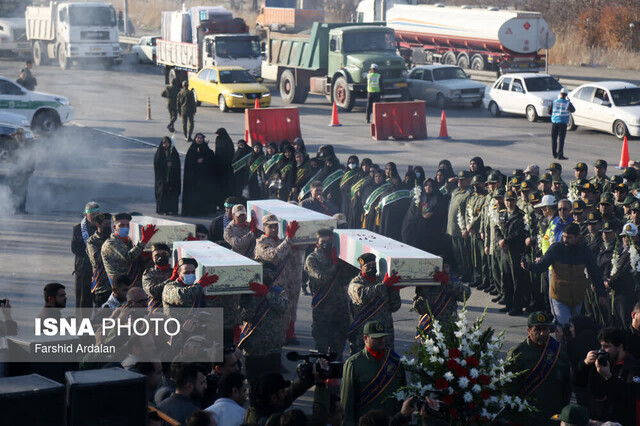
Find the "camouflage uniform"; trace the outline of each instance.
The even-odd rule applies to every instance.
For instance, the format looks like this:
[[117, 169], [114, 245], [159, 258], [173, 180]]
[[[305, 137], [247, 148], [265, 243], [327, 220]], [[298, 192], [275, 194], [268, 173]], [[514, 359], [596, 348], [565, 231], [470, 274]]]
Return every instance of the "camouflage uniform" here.
[[207, 307], [219, 308], [223, 308], [223, 336], [225, 345], [231, 345], [234, 340], [234, 328], [240, 324], [239, 306], [240, 300], [240, 295], [220, 295], [218, 296], [206, 296], [206, 303]]
[[[101, 250], [103, 245], [109, 237], [105, 237], [96, 231], [87, 241], [87, 253], [92, 266], [93, 273], [95, 274], [97, 268], [104, 268]], [[103, 273], [102, 276], [93, 292], [94, 305], [99, 307], [106, 302], [112, 292], [112, 288], [106, 273]]]
[[289, 256], [290, 262], [288, 267], [289, 269], [289, 279], [286, 284], [285, 291], [289, 300], [289, 309], [284, 319], [285, 329], [289, 328], [289, 334], [287, 338], [291, 337], [294, 333], [293, 328], [297, 318], [297, 309], [303, 277], [303, 271], [305, 263], [305, 258], [306, 246], [292, 246], [290, 255]]
[[[102, 258], [107, 276], [113, 281], [119, 276], [127, 275], [131, 267], [135, 267], [134, 262], [138, 262], [140, 267], [143, 246], [140, 241], [135, 247], [129, 239], [124, 240], [114, 234], [108, 239], [104, 243], [101, 250]], [[141, 287], [141, 280], [142, 270], [132, 280], [132, 285]]]
[[307, 258], [305, 264], [305, 270], [308, 275], [311, 292], [315, 294], [320, 288], [329, 286], [335, 281], [331, 290], [321, 302], [312, 311], [312, 333], [315, 343], [315, 349], [322, 352], [329, 350], [335, 352], [340, 356], [343, 352], [350, 320], [348, 310], [348, 298], [346, 290], [343, 268], [333, 264], [331, 257], [316, 248]]
[[284, 331], [281, 325], [282, 319], [288, 308], [289, 302], [284, 291], [278, 294], [274, 291], [270, 291], [266, 296], [242, 295], [240, 303], [240, 313], [242, 322], [249, 322], [253, 320], [261, 301], [266, 300], [271, 308], [253, 332], [239, 345], [245, 355], [247, 380], [251, 383], [263, 375], [275, 372], [280, 372], [280, 359], [282, 346], [284, 341]]
[[178, 315], [174, 308], [184, 308], [199, 307], [203, 304], [204, 298], [203, 289], [200, 284], [186, 285], [179, 279], [173, 281], [168, 280], [158, 286], [163, 286], [162, 295], [163, 307], [165, 315], [172, 318], [177, 318], [181, 315]]
[[233, 251], [249, 258], [253, 258], [256, 241], [255, 235], [249, 226], [239, 226], [233, 221], [225, 228], [223, 237], [226, 242], [231, 245]]
[[[388, 299], [384, 306], [376, 313], [370, 317], [367, 321], [379, 321], [384, 325], [385, 331], [391, 335], [386, 338], [386, 347], [393, 348], [394, 342], [394, 334], [392, 313], [399, 310], [402, 302], [399, 293], [396, 289], [386, 287], [377, 276], [375, 282], [369, 281], [360, 273], [356, 277], [351, 280], [348, 289], [348, 295], [350, 299], [350, 308], [352, 315], [352, 321], [357, 315], [374, 297], [379, 296]], [[349, 340], [351, 344], [351, 353], [354, 354], [364, 348], [363, 333], [362, 325], [349, 334]]]
[[421, 316], [428, 313], [441, 291], [448, 295], [452, 296], [453, 300], [447, 305], [437, 319], [441, 324], [447, 321], [455, 321], [457, 314], [458, 302], [463, 302], [469, 299], [471, 291], [468, 287], [458, 282], [449, 282], [448, 284], [439, 286], [416, 286], [415, 295], [413, 299], [413, 307], [417, 313]]
[[160, 269], [155, 265], [146, 269], [142, 278], [142, 287], [150, 298], [148, 305], [151, 309], [155, 310], [163, 306], [162, 297], [165, 282], [172, 276], [172, 269], [168, 268], [164, 271]]

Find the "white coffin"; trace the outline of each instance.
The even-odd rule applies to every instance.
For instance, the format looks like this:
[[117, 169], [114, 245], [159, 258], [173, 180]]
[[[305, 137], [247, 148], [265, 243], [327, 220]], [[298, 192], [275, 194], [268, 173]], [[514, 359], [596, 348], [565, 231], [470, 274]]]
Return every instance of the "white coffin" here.
[[206, 273], [210, 275], [218, 275], [219, 281], [205, 288], [205, 294], [223, 295], [228, 294], [249, 294], [253, 293], [249, 286], [250, 282], [262, 283], [262, 264], [261, 264], [212, 242], [208, 241], [184, 241], [173, 243], [173, 250], [174, 264], [181, 258], [195, 258], [199, 264], [196, 270], [196, 282]]
[[433, 284], [433, 275], [438, 270], [442, 270], [444, 260], [440, 257], [367, 230], [347, 230], [335, 229], [334, 234], [334, 243], [340, 259], [360, 269], [360, 266], [357, 259], [364, 253], [371, 253], [376, 255], [379, 275], [383, 278], [385, 273], [391, 274], [395, 272], [403, 279], [398, 285], [410, 285]]
[[321, 229], [333, 229], [337, 227], [337, 220], [331, 217], [302, 207], [278, 200], [257, 200], [247, 202], [247, 209], [256, 219], [258, 228], [263, 231], [262, 222], [262, 218], [269, 214], [275, 214], [278, 218], [280, 222], [279, 233], [279, 238], [285, 238], [286, 234], [286, 226], [293, 220], [297, 221], [300, 226], [293, 240], [293, 244], [311, 244], [317, 242], [316, 232]]
[[171, 247], [175, 241], [184, 241], [190, 236], [195, 236], [196, 225], [192, 224], [175, 221], [148, 216], [133, 216], [130, 226], [130, 238], [135, 245], [142, 239], [142, 229], [150, 224], [156, 225], [157, 231], [145, 248], [145, 251], [151, 251], [152, 245], [156, 243], [164, 243]]

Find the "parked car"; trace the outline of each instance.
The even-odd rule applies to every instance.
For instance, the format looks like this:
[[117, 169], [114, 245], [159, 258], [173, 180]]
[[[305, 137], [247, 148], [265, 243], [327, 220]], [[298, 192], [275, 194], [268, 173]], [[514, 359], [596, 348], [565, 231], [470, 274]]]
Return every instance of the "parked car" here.
[[139, 43], [131, 48], [132, 53], [134, 53], [139, 63], [149, 63], [156, 64], [156, 43], [160, 36], [144, 36], [140, 38]]
[[569, 98], [575, 108], [575, 112], [571, 113], [568, 129], [575, 130], [579, 125], [613, 134], [619, 139], [629, 136], [640, 137], [640, 87], [634, 84], [622, 81], [602, 81], [582, 85], [569, 93]]
[[0, 77], [0, 112], [8, 112], [18, 114], [24, 116], [30, 124], [31, 129], [36, 132], [45, 133], [49, 133], [57, 129], [61, 124], [69, 122], [73, 117], [74, 110], [68, 98], [62, 96], [27, 90], [27, 89], [11, 80], [4, 77]]
[[189, 86], [194, 92], [198, 104], [207, 103], [217, 105], [223, 113], [230, 109], [241, 108], [253, 108], [255, 104], [255, 99], [259, 99], [259, 107], [269, 107], [271, 102], [270, 92], [261, 82], [261, 77], [257, 80], [244, 68], [237, 66], [213, 66], [204, 68], [199, 72], [189, 78]]
[[435, 104], [439, 109], [443, 109], [448, 103], [455, 104], [469, 103], [478, 108], [482, 103], [487, 85], [470, 80], [470, 76], [465, 73], [463, 69], [457, 66], [435, 64], [415, 67], [408, 76], [409, 89], [411, 96], [415, 99], [425, 100], [429, 104]]
[[33, 135], [31, 130], [29, 121], [22, 115], [5, 111], [0, 111], [0, 125], [6, 125], [10, 127], [22, 128], [25, 133], [25, 137], [28, 139], [32, 139]]
[[499, 116], [502, 112], [525, 115], [530, 122], [536, 122], [539, 117], [550, 117], [549, 107], [558, 96], [563, 86], [553, 77], [547, 74], [524, 73], [507, 74], [500, 77], [492, 86], [484, 100], [484, 104], [494, 118]]

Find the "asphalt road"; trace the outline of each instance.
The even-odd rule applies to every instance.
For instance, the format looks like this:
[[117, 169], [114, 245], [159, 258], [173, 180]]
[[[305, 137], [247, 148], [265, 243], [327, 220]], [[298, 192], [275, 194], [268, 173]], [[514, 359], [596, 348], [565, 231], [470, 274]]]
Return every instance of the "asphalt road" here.
[[[56, 280], [67, 286], [68, 306], [74, 306], [72, 270], [74, 257], [70, 251], [71, 227], [80, 221], [84, 204], [90, 200], [97, 200], [105, 211], [137, 211], [147, 214], [154, 214], [153, 177], [153, 155], [160, 138], [166, 134], [167, 115], [164, 99], [160, 97], [164, 82], [160, 69], [150, 65], [139, 65], [128, 60], [120, 67], [109, 72], [97, 67], [64, 71], [54, 65], [34, 68], [39, 90], [69, 97], [75, 109], [75, 119], [52, 137], [38, 142], [38, 161], [35, 174], [31, 180], [27, 205], [30, 215], [12, 216], [0, 197], [0, 298], [10, 298], [13, 306], [42, 306], [42, 285]], [[437, 139], [441, 112], [429, 107], [427, 122], [429, 136], [427, 140], [405, 142], [372, 140], [364, 116], [364, 101], [359, 101], [353, 112], [340, 114], [341, 127], [329, 127], [331, 108], [324, 98], [310, 96], [306, 104], [299, 106], [302, 133], [309, 152], [314, 153], [321, 144], [332, 144], [343, 163], [350, 154], [372, 158], [375, 163], [396, 162], [402, 175], [409, 165], [422, 165], [428, 175], [434, 175], [438, 162], [444, 158], [449, 159], [456, 170], [467, 168], [470, 157], [481, 156], [486, 164], [510, 174], [512, 170], [534, 162], [544, 168], [551, 161], [548, 122], [529, 123], [524, 117], [492, 118], [485, 109], [447, 108], [446, 115], [450, 140]], [[578, 160], [593, 164], [597, 158], [605, 158], [612, 166], [618, 163], [621, 144], [611, 135], [580, 129], [568, 135], [565, 153], [570, 159], [563, 162], [565, 179], [572, 179], [572, 168]], [[468, 304], [473, 317], [488, 307], [487, 325], [506, 330], [505, 349], [525, 337], [526, 317], [508, 317], [497, 312], [498, 307], [483, 293], [474, 292]], [[213, 139], [217, 127], [225, 127], [235, 141], [244, 136], [244, 114], [240, 112], [222, 113], [214, 105], [200, 107], [196, 116], [196, 130]], [[413, 288], [402, 289], [403, 307], [394, 316], [396, 328], [396, 350], [404, 353], [413, 342], [417, 314], [410, 311]], [[300, 348], [311, 348], [309, 296], [300, 298], [297, 332], [303, 343]], [[22, 64], [17, 62], [0, 61], [0, 75], [16, 76]], [[631, 159], [640, 158], [636, 140], [630, 142]], [[179, 134], [176, 143], [179, 152], [186, 153], [187, 145]], [[186, 218], [185, 221], [208, 224], [211, 218]], [[151, 120], [146, 120], [146, 98], [151, 100]], [[273, 85], [274, 107], [282, 105]]]

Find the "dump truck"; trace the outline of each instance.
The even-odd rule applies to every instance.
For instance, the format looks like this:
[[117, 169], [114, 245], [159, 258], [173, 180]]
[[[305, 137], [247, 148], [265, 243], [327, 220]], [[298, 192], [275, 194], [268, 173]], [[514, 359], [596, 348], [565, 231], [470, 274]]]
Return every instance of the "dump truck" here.
[[479, 70], [491, 70], [499, 73], [516, 72], [537, 72], [544, 71], [546, 57], [541, 51], [552, 47], [555, 43], [555, 36], [540, 13], [514, 10], [503, 10], [496, 8], [475, 8], [470, 6], [420, 5], [410, 5], [387, 1], [385, 10], [381, 10], [381, 0], [364, 0], [358, 4], [355, 18], [355, 22], [371, 22], [379, 20], [385, 21], [389, 27], [394, 29], [400, 53], [410, 64], [441, 63]]
[[259, 14], [256, 20], [255, 31], [261, 38], [265, 38], [267, 34], [267, 30], [296, 33], [309, 28], [313, 22], [324, 22], [325, 14], [325, 10], [306, 9], [302, 9], [286, 7], [278, 7], [262, 6]]
[[53, 59], [57, 59], [61, 68], [67, 69], [73, 61], [102, 62], [107, 67], [122, 61], [117, 22], [116, 11], [111, 4], [90, 2], [82, 3], [52, 2], [47, 6], [30, 6], [26, 8], [25, 14], [27, 38], [31, 43], [33, 59], [36, 65], [47, 64]]
[[156, 63], [164, 68], [165, 84], [176, 78], [180, 81], [187, 81], [189, 72], [197, 72], [207, 66], [218, 66], [231, 65], [240, 66], [246, 69], [255, 77], [261, 77], [262, 59], [259, 37], [248, 33], [248, 27], [242, 18], [234, 18], [230, 12], [222, 7], [197, 6], [190, 9], [176, 12], [163, 12], [161, 27], [162, 38], [157, 40], [156, 49]]
[[367, 73], [373, 63], [377, 64], [383, 77], [383, 99], [409, 100], [410, 96], [406, 80], [407, 72], [404, 59], [396, 54], [396, 43], [393, 29], [386, 27], [384, 23], [368, 24], [346, 23], [314, 23], [309, 34], [268, 33], [267, 42], [267, 61], [268, 65], [277, 67], [277, 81], [283, 103], [304, 103], [309, 94], [325, 95], [330, 102], [334, 101], [341, 110], [349, 111], [353, 108], [356, 98], [366, 97]]

